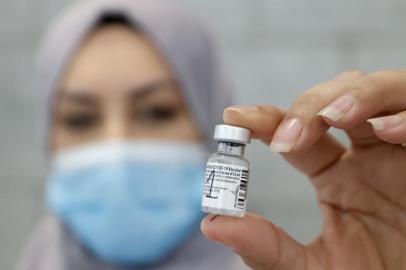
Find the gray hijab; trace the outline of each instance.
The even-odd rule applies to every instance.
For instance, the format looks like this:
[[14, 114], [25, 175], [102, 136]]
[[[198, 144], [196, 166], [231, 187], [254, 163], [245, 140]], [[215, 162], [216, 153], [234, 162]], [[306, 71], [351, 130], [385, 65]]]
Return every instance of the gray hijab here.
[[231, 94], [219, 64], [217, 56], [210, 37], [203, 26], [195, 18], [179, 9], [175, 8], [172, 1], [144, 0], [90, 0], [79, 2], [67, 10], [52, 23], [43, 41], [38, 60], [38, 87], [44, 92], [47, 121], [48, 126], [54, 103], [55, 95], [63, 72], [81, 42], [97, 24], [104, 15], [119, 14], [123, 16], [133, 25], [151, 39], [152, 43], [162, 54], [171, 67], [180, 85], [187, 103], [198, 125], [205, 136], [207, 144], [210, 148], [214, 146], [211, 139], [215, 124], [222, 121], [222, 113], [225, 107], [231, 105]]
[[[172, 1], [162, 2], [155, 0], [89, 0], [78, 2], [67, 10], [52, 23], [43, 41], [38, 60], [37, 82], [44, 98], [48, 130], [55, 102], [55, 97], [62, 74], [81, 42], [94, 28], [104, 16], [119, 14], [150, 38], [152, 42], [167, 60], [180, 84], [185, 99], [198, 125], [205, 136], [207, 148], [213, 147], [211, 138], [215, 124], [220, 122], [223, 109], [231, 103], [230, 93], [223, 76], [210, 38], [203, 27], [191, 16], [174, 7]], [[125, 269], [114, 265], [109, 265], [88, 253], [75, 238], [55, 216], [46, 216], [37, 227], [27, 245], [17, 266], [21, 270], [41, 270], [45, 269], [60, 270], [108, 270]], [[199, 232], [162, 264], [145, 268], [150, 270], [221, 269], [247, 269], [242, 262], [231, 250], [207, 240]]]

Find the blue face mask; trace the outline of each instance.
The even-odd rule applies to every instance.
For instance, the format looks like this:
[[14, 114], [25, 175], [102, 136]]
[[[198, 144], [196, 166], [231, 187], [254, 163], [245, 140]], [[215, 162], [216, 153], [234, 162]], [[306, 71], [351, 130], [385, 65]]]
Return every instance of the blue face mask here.
[[167, 257], [197, 231], [202, 215], [200, 208], [204, 169], [204, 165], [207, 155], [202, 146], [195, 144], [184, 144], [169, 142], [152, 141], [148, 142], [115, 142], [90, 145], [56, 154], [51, 165], [51, 172], [47, 192], [48, 206], [65, 224], [85, 247], [99, 257], [114, 264], [135, 265], [147, 265], [156, 263]]

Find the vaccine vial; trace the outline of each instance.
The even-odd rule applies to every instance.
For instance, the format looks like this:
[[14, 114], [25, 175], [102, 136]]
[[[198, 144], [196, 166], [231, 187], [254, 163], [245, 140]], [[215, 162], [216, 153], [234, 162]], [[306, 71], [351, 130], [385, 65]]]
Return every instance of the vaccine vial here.
[[202, 199], [202, 212], [239, 217], [245, 216], [248, 183], [249, 179], [249, 163], [244, 157], [245, 145], [250, 143], [251, 130], [245, 128], [228, 125], [216, 125], [213, 138], [218, 142], [217, 152], [210, 156], [207, 164], [204, 183], [204, 189]]

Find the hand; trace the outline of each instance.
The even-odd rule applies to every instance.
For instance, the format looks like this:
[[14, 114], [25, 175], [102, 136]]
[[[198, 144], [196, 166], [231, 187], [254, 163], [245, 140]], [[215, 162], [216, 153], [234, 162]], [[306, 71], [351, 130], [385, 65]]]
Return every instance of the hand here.
[[[321, 234], [309, 245], [300, 244], [271, 222], [257, 215], [247, 214], [243, 219], [230, 217], [209, 215], [202, 221], [201, 230], [208, 238], [233, 248], [252, 269], [283, 270], [377, 270], [386, 269], [393, 270], [406, 269], [406, 149], [399, 144], [406, 142], [406, 90], [406, 71], [384, 71], [375, 73], [347, 72], [330, 81], [321, 84], [304, 93], [286, 113], [272, 106], [230, 107], [224, 111], [225, 123], [250, 128], [255, 138], [259, 138], [266, 144], [271, 143], [271, 150], [282, 152], [287, 161], [308, 176], [316, 191], [317, 197], [324, 220]], [[352, 143], [350, 148], [345, 147], [326, 132], [330, 126], [345, 130]]]

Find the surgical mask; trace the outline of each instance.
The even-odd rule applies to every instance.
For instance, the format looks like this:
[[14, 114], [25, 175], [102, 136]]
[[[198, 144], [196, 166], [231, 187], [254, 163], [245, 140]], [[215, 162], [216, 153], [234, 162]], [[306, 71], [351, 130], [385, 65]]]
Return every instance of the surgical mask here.
[[89, 145], [55, 154], [51, 167], [51, 172], [47, 192], [47, 202], [49, 207], [73, 233], [82, 244], [95, 255], [111, 263], [126, 265], [148, 265], [156, 263], [167, 257], [184, 243], [192, 235], [197, 232], [202, 215], [200, 208], [204, 169], [204, 165], [207, 154], [203, 147], [197, 144], [153, 141], [137, 142], [114, 142]]

